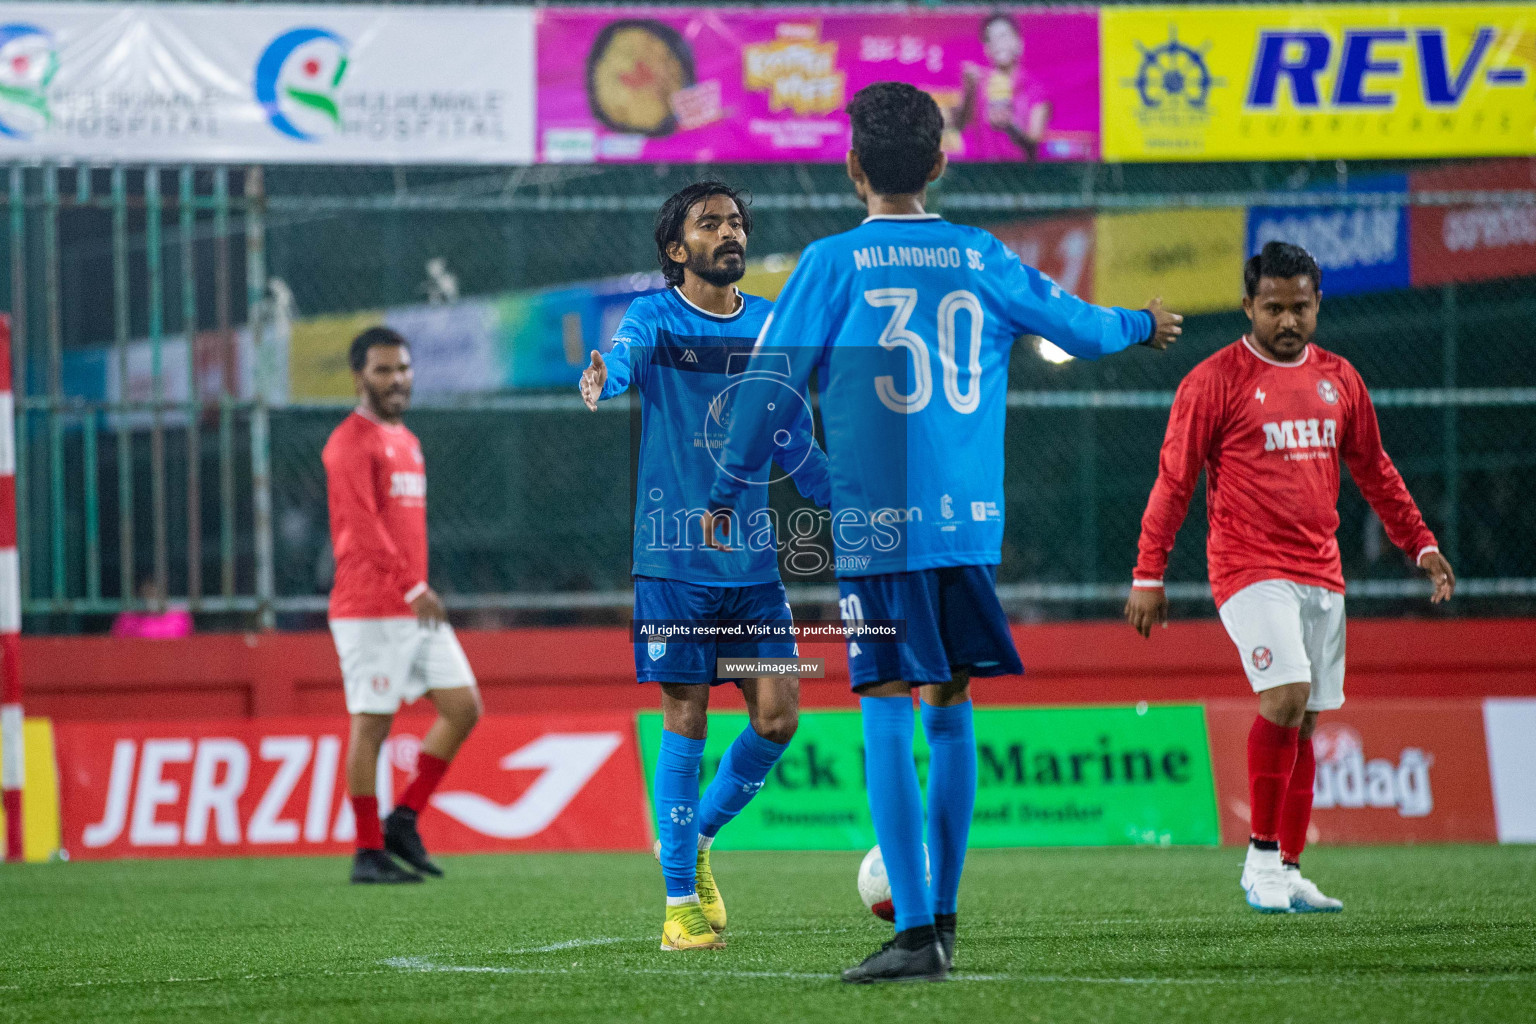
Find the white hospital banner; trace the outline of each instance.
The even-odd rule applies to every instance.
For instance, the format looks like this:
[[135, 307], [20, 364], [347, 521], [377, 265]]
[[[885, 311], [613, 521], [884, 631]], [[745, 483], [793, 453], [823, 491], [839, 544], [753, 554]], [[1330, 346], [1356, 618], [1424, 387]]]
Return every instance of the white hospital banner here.
[[0, 161], [36, 158], [88, 161], [322, 163], [531, 163], [534, 155], [534, 18], [531, 8], [497, 8], [295, 5], [12, 3], [0, 3]]

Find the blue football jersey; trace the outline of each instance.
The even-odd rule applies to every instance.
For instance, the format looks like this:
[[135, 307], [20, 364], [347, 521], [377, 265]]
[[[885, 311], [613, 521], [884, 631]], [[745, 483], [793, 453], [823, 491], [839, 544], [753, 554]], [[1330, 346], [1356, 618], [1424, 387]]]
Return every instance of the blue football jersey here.
[[[1094, 306], [1068, 293], [984, 230], [953, 224], [936, 215], [871, 217], [852, 231], [817, 241], [806, 249], [763, 332], [753, 358], [787, 366], [787, 387], [802, 389], [815, 372], [831, 469], [831, 526], [838, 576], [857, 576], [946, 566], [999, 564], [1003, 531], [1004, 429], [1009, 352], [1017, 337], [1038, 334], [1077, 357], [1094, 358], [1149, 339], [1155, 326], [1149, 312]], [[710, 500], [716, 508], [734, 507], [742, 498], [742, 467], [759, 463], [785, 409], [768, 390], [741, 394]]]
[[693, 305], [676, 288], [635, 299], [615, 334], [611, 351], [604, 357], [609, 374], [600, 398], [610, 398], [633, 386], [639, 393], [641, 421], [633, 537], [633, 574], [722, 587], [779, 581], [777, 539], [767, 495], [773, 462], [792, 477], [801, 494], [824, 506], [830, 501], [827, 458], [814, 439], [813, 422], [803, 383], [798, 394], [782, 390], [779, 406], [791, 413], [751, 466], [739, 465], [733, 550], [725, 552], [704, 547], [700, 519], [718, 468], [717, 457], [726, 436], [738, 387], [750, 380], [751, 350], [772, 309], [771, 301], [743, 294], [741, 308], [731, 316], [718, 316]]

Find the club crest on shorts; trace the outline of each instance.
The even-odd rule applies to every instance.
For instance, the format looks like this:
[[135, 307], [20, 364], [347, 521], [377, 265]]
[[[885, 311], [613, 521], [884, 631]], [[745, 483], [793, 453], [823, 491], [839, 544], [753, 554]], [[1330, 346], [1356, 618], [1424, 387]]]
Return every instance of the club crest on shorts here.
[[374, 693], [382, 695], [388, 692], [390, 684], [389, 676], [380, 674], [372, 676], [371, 685]]
[[1322, 400], [1329, 404], [1335, 404], [1338, 399], [1338, 393], [1331, 381], [1324, 379], [1317, 382], [1317, 393]]
[[658, 660], [665, 655], [666, 647], [666, 639], [662, 637], [650, 639], [647, 645], [647, 653], [649, 658], [653, 661]]
[[1261, 671], [1266, 670], [1272, 663], [1272, 651], [1267, 647], [1261, 646], [1253, 649], [1251, 656], [1252, 661], [1255, 667]]

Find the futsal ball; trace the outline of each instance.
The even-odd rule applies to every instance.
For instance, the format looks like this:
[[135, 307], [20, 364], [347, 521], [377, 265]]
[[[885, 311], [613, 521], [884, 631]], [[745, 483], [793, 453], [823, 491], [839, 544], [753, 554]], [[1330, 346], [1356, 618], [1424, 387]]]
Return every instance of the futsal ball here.
[[[860, 866], [857, 883], [860, 896], [866, 907], [879, 918], [894, 923], [895, 915], [890, 886], [881, 850], [877, 844], [867, 853]], [[925, 864], [925, 873], [931, 883], [931, 872], [926, 844], [924, 848]]]

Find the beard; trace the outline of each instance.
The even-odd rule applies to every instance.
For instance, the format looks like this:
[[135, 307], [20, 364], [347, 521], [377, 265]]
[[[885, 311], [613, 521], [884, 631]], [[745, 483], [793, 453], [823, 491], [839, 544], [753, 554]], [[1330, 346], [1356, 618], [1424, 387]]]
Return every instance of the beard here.
[[708, 254], [695, 254], [690, 250], [686, 268], [700, 278], [713, 286], [722, 287], [733, 284], [741, 279], [745, 273], [744, 250], [739, 246], [727, 243]]

